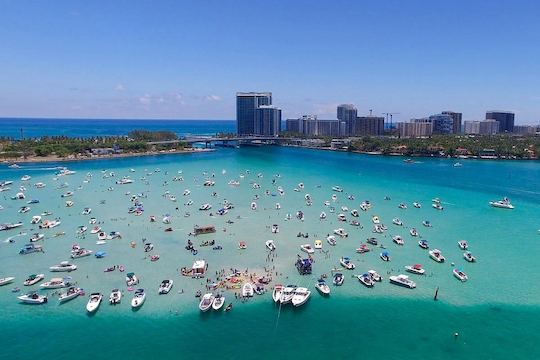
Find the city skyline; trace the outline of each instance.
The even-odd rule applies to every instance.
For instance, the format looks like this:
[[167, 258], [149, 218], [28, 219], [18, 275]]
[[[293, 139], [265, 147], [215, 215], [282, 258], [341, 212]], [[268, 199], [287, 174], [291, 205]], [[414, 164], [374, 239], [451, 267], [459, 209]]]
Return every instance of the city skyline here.
[[[369, 3], [342, 1], [321, 4], [304, 1], [271, 4], [257, 1], [237, 2], [232, 6], [226, 2], [166, 1], [156, 3], [58, 1], [53, 4], [11, 2], [4, 6], [0, 18], [4, 26], [0, 36], [6, 50], [0, 57], [2, 80], [0, 84], [0, 117], [179, 119], [218, 119], [231, 120], [235, 118], [235, 94], [239, 91], [270, 91], [275, 94], [274, 103], [283, 110], [282, 118], [297, 118], [304, 114], [315, 114], [322, 118], [335, 118], [336, 105], [350, 103], [357, 107], [359, 116], [370, 114], [381, 116], [386, 112], [399, 112], [392, 121], [400, 122], [448, 110], [463, 113], [463, 121], [484, 119], [486, 111], [503, 110], [515, 112], [515, 124], [537, 124], [540, 120], [540, 94], [531, 80], [540, 76], [540, 66], [535, 62], [540, 52], [534, 45], [540, 26], [535, 20], [540, 5], [532, 1], [519, 1], [507, 4], [501, 0], [479, 5], [464, 1], [441, 4], [413, 0], [405, 6], [399, 2]], [[260, 24], [261, 13], [267, 21]]]

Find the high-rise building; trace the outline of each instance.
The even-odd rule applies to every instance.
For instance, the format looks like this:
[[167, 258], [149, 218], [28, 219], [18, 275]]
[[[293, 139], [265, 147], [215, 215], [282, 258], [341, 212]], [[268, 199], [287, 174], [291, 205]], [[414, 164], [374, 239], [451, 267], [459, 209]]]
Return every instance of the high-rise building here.
[[467, 134], [479, 134], [480, 132], [480, 121], [465, 121], [464, 124], [464, 133]]
[[236, 95], [237, 128], [237, 135], [251, 135], [256, 134], [256, 109], [261, 106], [268, 105], [272, 105], [272, 92], [266, 92], [258, 93], [256, 92], [238, 92]]
[[[453, 133], [453, 119], [450, 115], [444, 114], [436, 114], [431, 116], [427, 119], [421, 119], [420, 123], [427, 121], [433, 123], [433, 134], [449, 134]], [[418, 122], [418, 119], [413, 120]]]
[[305, 115], [297, 119], [286, 119], [286, 131], [309, 136], [341, 136], [344, 128], [344, 123], [342, 123], [338, 120], [323, 120], [319, 119], [314, 115]]
[[495, 120], [484, 120], [480, 121], [465, 121], [464, 126], [464, 130], [465, 134], [491, 135], [497, 134], [499, 131], [499, 123]]
[[362, 116], [356, 118], [354, 122], [350, 133], [348, 134], [351, 136], [378, 136], [383, 135], [384, 131], [384, 117], [370, 116]]
[[450, 111], [443, 111], [442, 114], [451, 116], [453, 120], [453, 134], [457, 134], [461, 133], [462, 121], [462, 113]]
[[486, 120], [490, 119], [495, 120], [499, 122], [499, 132], [503, 133], [504, 132], [513, 132], [514, 126], [515, 115], [513, 112], [503, 111], [487, 111], [486, 114]]
[[273, 136], [277, 136], [281, 131], [281, 109], [275, 106], [271, 105], [260, 105], [255, 111], [255, 134], [260, 135]]
[[[413, 119], [410, 123], [405, 122], [401, 122], [397, 124], [400, 137], [427, 137], [432, 135], [433, 131], [433, 123], [428, 121], [426, 119]], [[421, 122], [420, 120], [425, 120]]]
[[356, 107], [352, 104], [342, 104], [337, 106], [337, 119], [341, 122], [345, 123], [345, 135], [351, 135], [354, 131], [353, 127], [357, 117], [357, 111]]

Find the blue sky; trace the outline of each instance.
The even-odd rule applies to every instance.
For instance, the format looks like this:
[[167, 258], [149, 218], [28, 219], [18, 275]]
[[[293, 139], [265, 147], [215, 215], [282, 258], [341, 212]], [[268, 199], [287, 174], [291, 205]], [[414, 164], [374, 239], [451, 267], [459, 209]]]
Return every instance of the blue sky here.
[[34, 1], [2, 0], [0, 6], [0, 117], [37, 117], [166, 118], [177, 119], [235, 119], [235, 91], [273, 91], [274, 103], [283, 108], [284, 118], [312, 112], [323, 118], [334, 118], [337, 103], [356, 103], [360, 113], [400, 112], [394, 119], [406, 120], [448, 110], [462, 111], [465, 119], [482, 119], [487, 109], [515, 110], [518, 123], [540, 123], [540, 4], [536, 1], [506, 1], [350, 0], [274, 0], [113, 1]]

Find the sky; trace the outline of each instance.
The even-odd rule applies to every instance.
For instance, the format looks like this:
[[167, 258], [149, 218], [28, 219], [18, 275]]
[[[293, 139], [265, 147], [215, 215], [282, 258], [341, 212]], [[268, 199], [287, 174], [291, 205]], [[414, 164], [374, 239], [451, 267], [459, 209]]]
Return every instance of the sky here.
[[282, 108], [284, 119], [311, 113], [330, 120], [336, 118], [336, 106], [341, 103], [354, 103], [360, 114], [393, 112], [395, 122], [451, 110], [462, 112], [464, 120], [484, 119], [486, 110], [516, 111], [516, 123], [540, 124], [540, 2], [520, 0], [405, 0], [175, 0], [38, 1], [0, 0], [0, 117], [132, 118], [157, 119], [235, 119], [235, 92], [240, 91], [272, 91], [274, 104]]

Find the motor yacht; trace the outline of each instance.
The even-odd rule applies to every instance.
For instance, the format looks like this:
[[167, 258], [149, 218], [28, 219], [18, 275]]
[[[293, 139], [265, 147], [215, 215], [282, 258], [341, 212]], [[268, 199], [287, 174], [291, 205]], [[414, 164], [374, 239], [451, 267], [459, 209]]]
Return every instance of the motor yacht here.
[[404, 245], [404, 239], [399, 235], [394, 235], [392, 238], [393, 242], [397, 244], [398, 245]]
[[43, 252], [43, 249], [41, 245], [38, 245], [34, 243], [29, 243], [31, 244], [27, 244], [22, 248], [20, 249], [19, 254], [24, 255], [37, 252]]
[[371, 279], [376, 282], [381, 282], [382, 280], [382, 279], [381, 275], [374, 270], [369, 270], [368, 273]]
[[135, 289], [134, 295], [131, 301], [131, 307], [134, 309], [140, 308], [144, 303], [146, 298], [146, 294], [144, 289], [137, 289], [136, 291]]
[[41, 281], [45, 278], [45, 275], [43, 274], [31, 274], [33, 275], [29, 275], [29, 276], [23, 283], [24, 286], [31, 286]]
[[473, 256], [471, 252], [467, 251], [468, 252], [464, 252], [463, 255], [464, 259], [469, 262], [476, 262], [476, 258]]
[[284, 286], [280, 284], [276, 284], [274, 287], [272, 294], [272, 298], [275, 303], [279, 302], [280, 301], [282, 292], [284, 288]]
[[361, 275], [356, 275], [356, 276], [359, 281], [360, 282], [367, 287], [372, 287], [374, 286], [374, 282], [370, 275], [367, 273], [365, 273]]
[[349, 270], [351, 270], [355, 269], [355, 267], [354, 263], [351, 262], [349, 257], [341, 257], [340, 260], [340, 264], [345, 268]]
[[83, 290], [77, 287], [69, 287], [66, 292], [60, 293], [59, 298], [59, 302], [62, 303], [66, 302], [73, 299], [81, 295], [81, 292]]
[[4, 231], [9, 230], [20, 227], [24, 224], [21, 222], [17, 222], [19, 223], [8, 223], [0, 224], [0, 231]]
[[103, 297], [104, 296], [100, 293], [92, 293], [89, 298], [88, 302], [87, 303], [86, 309], [88, 313], [92, 313], [96, 312], [100, 305]]
[[85, 257], [90, 255], [94, 252], [93, 251], [88, 249], [82, 248], [76, 250], [72, 250], [71, 257], [73, 259]]
[[311, 291], [304, 287], [300, 287], [296, 288], [293, 296], [291, 300], [293, 306], [297, 307], [302, 305], [305, 304], [310, 297], [311, 293]]
[[468, 280], [468, 276], [461, 270], [456, 268], [454, 269], [453, 270], [453, 274], [456, 278], [462, 282], [464, 282]]
[[273, 240], [267, 240], [265, 243], [266, 248], [271, 251], [273, 251], [277, 248], [276, 247]]
[[50, 229], [58, 226], [62, 223], [58, 220], [44, 220], [39, 226], [39, 228], [48, 229]]
[[282, 291], [280, 300], [281, 304], [285, 304], [290, 303], [295, 293], [297, 286], [293, 285], [287, 285]]
[[46, 289], [54, 289], [63, 288], [71, 286], [71, 283], [64, 281], [64, 279], [60, 278], [52, 278], [51, 280], [40, 284], [40, 287]]
[[510, 202], [510, 200], [506, 197], [505, 196], [502, 200], [494, 201], [490, 201], [489, 204], [493, 207], [507, 209], [514, 209], [514, 207]]
[[54, 265], [49, 268], [51, 272], [69, 272], [73, 271], [77, 269], [77, 266], [73, 264], [71, 264], [67, 261], [62, 261], [60, 264]]
[[441, 263], [445, 261], [445, 259], [440, 250], [436, 249], [432, 249], [434, 250], [430, 250], [429, 253], [430, 257], [435, 261]]
[[411, 289], [416, 288], [416, 283], [413, 281], [409, 279], [407, 275], [399, 274], [401, 275], [394, 276], [390, 276], [389, 279], [391, 283], [401, 286], [411, 288]]
[[43, 304], [47, 303], [48, 299], [46, 295], [39, 295], [39, 294], [35, 292], [31, 292], [17, 297], [18, 299], [24, 303], [36, 305]]
[[411, 273], [422, 275], [425, 273], [425, 269], [422, 268], [422, 265], [418, 264], [413, 264], [415, 265], [409, 265], [405, 266], [406, 271], [407, 271]]
[[34, 216], [33, 216], [30, 222], [32, 224], [39, 224], [37, 223], [41, 222], [42, 217], [38, 215]]
[[110, 294], [109, 297], [109, 304], [112, 305], [120, 304], [122, 296], [122, 292], [118, 289], [113, 289]]
[[335, 273], [333, 277], [333, 284], [337, 286], [339, 286], [343, 285], [345, 278], [343, 274], [338, 272], [339, 273]]
[[2, 286], [12, 283], [14, 281], [15, 277], [6, 277], [4, 278], [0, 278], [0, 286]]
[[216, 295], [212, 303], [212, 309], [216, 311], [219, 311], [223, 306], [225, 302], [225, 297], [222, 295]]
[[32, 234], [29, 240], [31, 242], [36, 242], [43, 239], [44, 238], [44, 234], [37, 233], [33, 233], [35, 234]]
[[390, 254], [386, 251], [380, 253], [380, 257], [382, 260], [387, 262], [390, 261]]
[[460, 240], [459, 242], [458, 240], [458, 245], [461, 250], [467, 250], [468, 248], [468, 242], [465, 240]]
[[242, 296], [245, 297], [252, 297], [254, 294], [254, 290], [253, 286], [250, 282], [246, 282], [242, 287]]
[[321, 295], [329, 295], [330, 293], [330, 288], [326, 283], [324, 279], [318, 279], [318, 280], [315, 284], [316, 289], [320, 292]]

